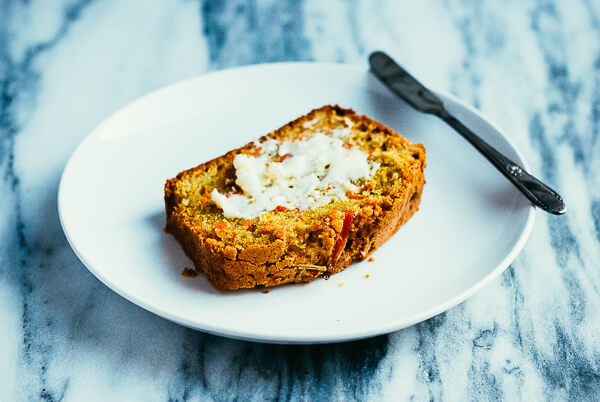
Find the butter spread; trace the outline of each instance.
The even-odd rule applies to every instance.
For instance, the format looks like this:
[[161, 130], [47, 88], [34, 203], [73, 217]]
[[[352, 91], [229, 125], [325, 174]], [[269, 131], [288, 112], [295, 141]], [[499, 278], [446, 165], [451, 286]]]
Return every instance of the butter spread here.
[[355, 192], [359, 190], [355, 183], [361, 179], [369, 179], [377, 170], [380, 164], [368, 161], [368, 154], [356, 148], [345, 148], [341, 138], [347, 136], [350, 131], [350, 127], [336, 128], [331, 135], [318, 132], [308, 139], [296, 141], [280, 141], [272, 139], [258, 144], [260, 152], [256, 156], [244, 154], [240, 154], [235, 157], [233, 163], [236, 170], [236, 184], [243, 190], [242, 194], [223, 194], [214, 189], [211, 194], [212, 200], [223, 210], [225, 217], [253, 218], [263, 213], [277, 208], [298, 209], [302, 210], [327, 204], [336, 199], [346, 199], [346, 192]]

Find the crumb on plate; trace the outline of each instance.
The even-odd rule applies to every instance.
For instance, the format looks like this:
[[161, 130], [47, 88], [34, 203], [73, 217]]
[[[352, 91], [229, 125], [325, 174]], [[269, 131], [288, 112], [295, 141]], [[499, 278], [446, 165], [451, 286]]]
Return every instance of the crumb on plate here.
[[189, 267], [185, 267], [182, 272], [181, 275], [185, 277], [192, 278], [198, 276], [198, 272], [196, 270]]

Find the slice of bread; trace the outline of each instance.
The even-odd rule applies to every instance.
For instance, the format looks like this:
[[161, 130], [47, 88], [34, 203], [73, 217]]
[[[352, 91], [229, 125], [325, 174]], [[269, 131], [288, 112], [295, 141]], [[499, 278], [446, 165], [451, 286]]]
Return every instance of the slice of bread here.
[[[320, 276], [327, 277], [344, 269], [354, 262], [365, 258], [388, 239], [418, 210], [423, 186], [426, 155], [425, 147], [420, 144], [413, 144], [392, 130], [365, 116], [359, 116], [354, 111], [336, 106], [325, 106], [293, 121], [254, 142], [186, 171], [167, 181], [165, 187], [166, 231], [174, 235], [196, 266], [216, 289], [229, 290], [259, 286], [267, 287], [293, 282], [309, 282]], [[301, 209], [278, 207], [253, 218], [227, 217], [211, 196], [215, 188], [221, 194], [241, 194], [241, 189], [236, 183], [235, 156], [241, 154], [256, 157], [268, 140], [301, 141], [319, 132], [330, 136], [337, 127], [346, 131], [342, 139], [344, 148], [360, 150], [368, 156], [368, 160], [377, 170], [371, 176], [354, 183], [356, 192], [332, 199], [327, 204]]]

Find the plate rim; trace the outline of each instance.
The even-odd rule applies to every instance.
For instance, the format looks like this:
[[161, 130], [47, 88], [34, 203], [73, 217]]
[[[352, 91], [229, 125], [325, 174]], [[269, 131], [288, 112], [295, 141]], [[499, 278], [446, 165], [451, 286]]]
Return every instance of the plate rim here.
[[[88, 132], [71, 153], [62, 171], [57, 192], [57, 206], [60, 224], [69, 245], [82, 264], [101, 282], [121, 297], [154, 314], [183, 326], [211, 334], [246, 341], [277, 344], [316, 344], [346, 342], [387, 334], [409, 327], [441, 313], [461, 303], [476, 293], [507, 269], [524, 247], [532, 231], [535, 220], [536, 211], [533, 205], [529, 205], [526, 222], [522, 231], [509, 252], [486, 276], [464, 291], [440, 304], [402, 319], [390, 320], [387, 324], [362, 330], [351, 330], [341, 334], [328, 333], [323, 335], [300, 336], [287, 334], [268, 335], [254, 331], [244, 331], [225, 329], [204, 323], [199, 323], [176, 315], [128, 293], [125, 288], [109, 280], [87, 260], [77, 248], [65, 224], [64, 211], [65, 174], [71, 166], [76, 155], [83, 147], [109, 121], [147, 98], [152, 97], [178, 86], [184, 86], [193, 81], [209, 80], [215, 76], [259, 69], [272, 68], [312, 68], [321, 69], [326, 68], [351, 70], [363, 73], [368, 72], [365, 64], [349, 64], [325, 62], [277, 62], [271, 63], [254, 64], [203, 73], [160, 87], [121, 106], [103, 119]], [[494, 122], [473, 106], [453, 95], [442, 91], [433, 90], [436, 94], [457, 104], [483, 121], [499, 134], [515, 153], [520, 164], [529, 171], [528, 164], [517, 147]]]

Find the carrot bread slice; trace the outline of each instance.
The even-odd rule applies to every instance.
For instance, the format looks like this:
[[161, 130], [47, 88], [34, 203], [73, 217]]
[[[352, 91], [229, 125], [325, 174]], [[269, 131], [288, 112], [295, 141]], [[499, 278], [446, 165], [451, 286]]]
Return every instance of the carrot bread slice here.
[[338, 106], [326, 106], [316, 109], [255, 141], [196, 167], [182, 172], [165, 183], [166, 231], [174, 235], [195, 265], [217, 290], [251, 288], [258, 285], [267, 287], [293, 282], [307, 282], [339, 272], [355, 261], [364, 259], [394, 234], [418, 209], [424, 182], [426, 151], [422, 144], [413, 144], [392, 130], [369, 118]]

